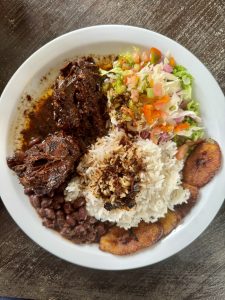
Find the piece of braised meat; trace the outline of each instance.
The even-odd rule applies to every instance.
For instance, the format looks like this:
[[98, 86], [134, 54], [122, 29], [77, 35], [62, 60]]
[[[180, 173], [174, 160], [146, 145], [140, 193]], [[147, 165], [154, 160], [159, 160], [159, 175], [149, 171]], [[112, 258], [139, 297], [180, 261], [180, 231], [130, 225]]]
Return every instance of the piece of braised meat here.
[[80, 150], [76, 141], [70, 136], [66, 136], [61, 132], [48, 136], [42, 143], [36, 144], [24, 152], [16, 152], [14, 156], [7, 159], [8, 166], [18, 174], [21, 183], [25, 188], [31, 190], [37, 195], [41, 196], [46, 194], [50, 195], [64, 182], [74, 169], [75, 163], [80, 156]]
[[106, 107], [107, 100], [101, 91], [100, 86], [101, 77], [97, 66], [92, 57], [81, 58], [71, 62], [62, 69], [61, 69], [60, 74], [55, 83], [53, 97], [53, 104], [54, 118], [59, 128], [67, 131], [73, 129], [80, 136], [92, 136], [95, 138], [104, 134], [106, 129], [106, 122], [107, 118]]

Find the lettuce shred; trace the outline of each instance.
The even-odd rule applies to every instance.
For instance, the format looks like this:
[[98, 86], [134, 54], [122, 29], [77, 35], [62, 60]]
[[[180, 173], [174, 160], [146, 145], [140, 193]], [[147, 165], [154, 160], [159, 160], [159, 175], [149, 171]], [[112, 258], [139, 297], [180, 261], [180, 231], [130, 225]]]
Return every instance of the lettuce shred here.
[[201, 130], [197, 130], [193, 132], [191, 136], [191, 140], [195, 141], [204, 137], [204, 129], [199, 129]]
[[191, 99], [192, 95], [192, 88], [193, 78], [191, 74], [189, 73], [188, 72], [186, 68], [181, 65], [176, 65], [174, 68], [172, 73], [181, 80], [181, 85], [182, 87], [185, 91], [185, 95], [184, 95], [186, 99]]
[[191, 100], [187, 105], [187, 109], [196, 113], [196, 115], [200, 116], [198, 115], [200, 115], [200, 106], [198, 102], [194, 100]]

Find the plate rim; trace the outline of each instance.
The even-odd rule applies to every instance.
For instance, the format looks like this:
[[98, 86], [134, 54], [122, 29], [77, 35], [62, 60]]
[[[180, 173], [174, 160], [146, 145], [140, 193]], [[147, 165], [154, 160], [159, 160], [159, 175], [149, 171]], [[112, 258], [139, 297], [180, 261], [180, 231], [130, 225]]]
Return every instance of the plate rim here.
[[[114, 266], [104, 265], [99, 266], [98, 264], [91, 262], [86, 263], [84, 262], [80, 263], [68, 257], [64, 256], [54, 249], [50, 249], [46, 244], [35, 236], [35, 238], [25, 224], [21, 224], [21, 220], [15, 216], [15, 213], [11, 206], [7, 200], [7, 196], [3, 188], [0, 185], [0, 192], [2, 200], [9, 213], [14, 220], [21, 229], [36, 243], [49, 252], [57, 256], [74, 264], [80, 265], [86, 267], [103, 270], [124, 270], [138, 268], [154, 264], [167, 258], [177, 253], [186, 247], [196, 239], [205, 230], [215, 217], [223, 203], [224, 199], [225, 191], [225, 186], [222, 191], [221, 187], [219, 199], [224, 198], [218, 202], [214, 209], [209, 216], [208, 221], [200, 228], [198, 228], [198, 232], [190, 238], [190, 236], [188, 242], [183, 242], [182, 246], [177, 248], [174, 252], [170, 250], [166, 256], [160, 257], [152, 262], [148, 263], [147, 261], [143, 262], [138, 261], [140, 260], [133, 261], [132, 265], [122, 263]], [[50, 47], [59, 41], [68, 37], [74, 35], [97, 30], [107, 30], [112, 29], [121, 30], [121, 28], [129, 30], [144, 32], [154, 35], [161, 39], [166, 39], [175, 44], [179, 47], [181, 47], [195, 58], [198, 62], [205, 70], [210, 77], [218, 91], [224, 99], [224, 95], [217, 82], [204, 64], [191, 52], [186, 48], [179, 43], [162, 34], [143, 28], [133, 26], [125, 25], [111, 25], [99, 25], [87, 27], [71, 31], [56, 38], [50, 41], [37, 50], [30, 56], [29, 56], [13, 75], [4, 89], [1, 96], [0, 103], [0, 119], [2, 114], [1, 109], [4, 105], [4, 102], [7, 95], [9, 89], [18, 75], [25, 66], [30, 64], [37, 54], [41, 52]], [[106, 257], [109, 261], [112, 255], [106, 253]], [[4, 164], [3, 163], [3, 159], [4, 158], [0, 157], [0, 165]], [[193, 218], [192, 219], [190, 215], [189, 221], [186, 225], [186, 228]], [[0, 179], [3, 179], [3, 175], [0, 169]], [[1, 126], [0, 126], [0, 134], [3, 130]], [[127, 257], [137, 256], [136, 254]], [[148, 248], [146, 252], [149, 250], [152, 248]], [[70, 241], [69, 243], [74, 246]], [[13, 108], [12, 106], [11, 112]], [[2, 124], [0, 120], [0, 124]], [[223, 172], [224, 174], [224, 167]]]

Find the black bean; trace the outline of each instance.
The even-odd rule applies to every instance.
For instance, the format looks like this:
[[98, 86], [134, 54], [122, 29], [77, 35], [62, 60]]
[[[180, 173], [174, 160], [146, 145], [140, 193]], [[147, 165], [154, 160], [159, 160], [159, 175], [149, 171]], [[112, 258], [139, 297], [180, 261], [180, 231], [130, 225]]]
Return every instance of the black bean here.
[[64, 205], [64, 210], [66, 214], [69, 214], [74, 211], [74, 210], [71, 203], [70, 202], [66, 202]]
[[65, 222], [65, 218], [60, 218], [56, 217], [55, 223], [57, 228], [60, 229], [62, 229], [64, 227], [66, 220]]
[[45, 211], [46, 210], [42, 208], [38, 208], [37, 211], [39, 215], [43, 218], [46, 216]]
[[63, 211], [61, 210], [60, 210], [56, 212], [56, 217], [59, 219], [65, 219], [65, 215]]
[[54, 201], [57, 203], [61, 203], [61, 204], [65, 202], [63, 195], [57, 195], [54, 197]]
[[72, 215], [67, 215], [66, 217], [66, 221], [69, 225], [74, 226], [76, 225], [76, 221]]
[[54, 220], [56, 216], [55, 217], [55, 213], [54, 210], [49, 208], [46, 208], [44, 209], [46, 218], [53, 220]]
[[32, 195], [28, 198], [30, 198], [30, 201], [34, 208], [36, 208], [36, 209], [41, 207], [40, 198], [39, 197], [35, 195]]
[[100, 237], [104, 234], [105, 234], [106, 231], [104, 225], [100, 223], [96, 226], [96, 227], [99, 238]]
[[88, 221], [89, 221], [90, 224], [95, 224], [97, 221], [94, 217], [90, 217]]
[[54, 195], [54, 191], [52, 191], [48, 193], [48, 195], [51, 199]]
[[97, 236], [95, 231], [91, 230], [90, 230], [88, 234], [86, 239], [87, 239], [89, 243], [96, 241], [96, 236]]
[[75, 227], [74, 230], [74, 234], [77, 236], [81, 236], [85, 234], [86, 232], [86, 231], [83, 225], [79, 225]]
[[73, 201], [73, 207], [76, 209], [84, 205], [86, 202], [84, 197], [78, 197], [77, 199]]
[[140, 137], [143, 139], [148, 139], [150, 136], [150, 134], [148, 130], [144, 130], [140, 132]]
[[53, 203], [52, 206], [54, 210], [59, 210], [61, 208], [61, 204], [56, 202], [57, 203]]
[[44, 197], [43, 199], [42, 197], [41, 206], [42, 208], [46, 208], [51, 206], [52, 202], [52, 199], [50, 198]]
[[42, 224], [47, 227], [53, 229], [55, 229], [55, 225], [54, 221], [47, 218], [43, 218]]
[[79, 211], [78, 212], [78, 219], [79, 221], [84, 220], [86, 220], [87, 216], [87, 212], [85, 207], [80, 207]]
[[70, 240], [75, 243], [81, 244], [82, 243], [88, 243], [99, 242], [101, 236], [106, 232], [109, 227], [109, 223], [102, 223], [95, 219], [94, 217], [88, 216], [85, 205], [86, 201], [85, 201], [84, 197], [80, 197], [72, 202], [65, 202], [63, 195], [57, 193], [54, 197], [46, 196], [41, 198], [35, 195], [31, 195], [30, 197], [32, 205], [35, 207], [38, 213], [42, 219], [43, 225], [49, 228], [53, 229], [57, 231], [64, 237]]
[[75, 235], [74, 234], [73, 230], [69, 227], [64, 226], [60, 232], [61, 235], [65, 237], [70, 239], [71, 238]]
[[24, 191], [25, 194], [28, 195], [32, 195], [33, 193], [32, 189], [30, 188], [25, 188]]

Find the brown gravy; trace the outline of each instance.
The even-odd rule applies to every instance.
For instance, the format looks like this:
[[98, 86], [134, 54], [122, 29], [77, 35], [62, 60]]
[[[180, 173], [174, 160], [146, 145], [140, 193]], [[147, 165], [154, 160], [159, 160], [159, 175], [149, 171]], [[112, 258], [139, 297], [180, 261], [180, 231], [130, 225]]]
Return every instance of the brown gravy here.
[[53, 117], [52, 101], [52, 97], [50, 95], [48, 98], [44, 97], [39, 100], [35, 107], [26, 117], [26, 126], [22, 131], [21, 133], [23, 138], [22, 139], [22, 149], [25, 150], [28, 148], [31, 141], [39, 137], [42, 141], [49, 133], [53, 133], [57, 131], [57, 127]]

